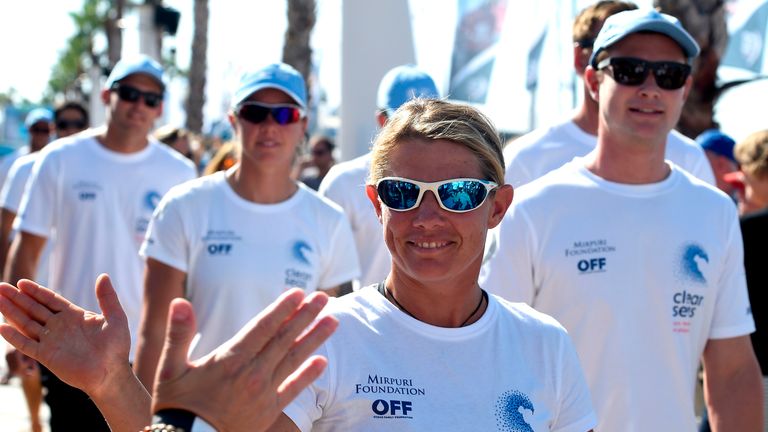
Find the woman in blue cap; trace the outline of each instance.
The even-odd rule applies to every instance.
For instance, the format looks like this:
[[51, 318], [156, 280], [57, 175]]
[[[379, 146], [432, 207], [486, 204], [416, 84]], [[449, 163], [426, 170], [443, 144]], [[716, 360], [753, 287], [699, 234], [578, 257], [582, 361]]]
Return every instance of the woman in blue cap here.
[[308, 291], [322, 290], [334, 295], [358, 276], [358, 265], [351, 230], [342, 212], [290, 176], [297, 152], [304, 139], [307, 127], [305, 81], [295, 69], [285, 64], [272, 64], [243, 75], [234, 94], [229, 119], [233, 129], [238, 163], [230, 169], [186, 183], [170, 191], [159, 204], [149, 226], [146, 240], [140, 252], [146, 259], [145, 293], [135, 369], [145, 386], [151, 390], [164, 335], [168, 306], [172, 299], [183, 296], [192, 301], [198, 316], [200, 337], [190, 351], [193, 359], [205, 355], [233, 335], [254, 316], [287, 289], [297, 287]]

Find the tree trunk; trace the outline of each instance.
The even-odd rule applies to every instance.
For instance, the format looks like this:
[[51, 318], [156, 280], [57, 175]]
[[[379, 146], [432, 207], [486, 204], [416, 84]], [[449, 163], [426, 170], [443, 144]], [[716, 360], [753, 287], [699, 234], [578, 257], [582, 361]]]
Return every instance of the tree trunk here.
[[107, 55], [110, 69], [119, 61], [122, 51], [122, 30], [120, 27], [120, 21], [123, 17], [125, 6], [125, 0], [111, 0], [111, 9], [107, 12], [104, 25], [107, 42]]
[[288, 0], [287, 7], [288, 27], [285, 36], [283, 55], [283, 61], [295, 67], [305, 78], [309, 87], [309, 80], [311, 69], [311, 61], [312, 51], [310, 45], [310, 39], [311, 33], [316, 21], [316, 0]]
[[728, 37], [723, 0], [654, 0], [654, 4], [663, 12], [677, 17], [701, 47], [701, 54], [694, 63], [693, 86], [684, 107], [677, 129], [689, 137], [694, 138], [705, 130], [718, 127], [714, 120], [714, 106], [717, 96], [716, 77], [717, 70], [727, 45]]
[[194, 31], [191, 49], [191, 56], [189, 73], [188, 78], [189, 87], [186, 102], [186, 128], [196, 133], [201, 133], [204, 121], [203, 114], [203, 108], [205, 101], [205, 93], [207, 62], [207, 56], [209, 9], [208, 0], [194, 0]]

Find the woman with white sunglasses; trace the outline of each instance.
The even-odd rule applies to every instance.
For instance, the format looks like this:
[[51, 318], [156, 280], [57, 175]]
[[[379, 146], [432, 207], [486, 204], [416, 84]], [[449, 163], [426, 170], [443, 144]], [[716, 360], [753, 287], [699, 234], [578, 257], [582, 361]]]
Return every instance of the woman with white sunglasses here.
[[487, 231], [499, 224], [512, 200], [512, 187], [504, 184], [504, 166], [499, 136], [488, 119], [472, 107], [436, 100], [415, 100], [402, 106], [383, 128], [374, 143], [367, 194], [382, 224], [384, 240], [392, 256], [392, 269], [386, 280], [331, 303], [325, 311], [340, 321], [337, 331], [317, 352], [328, 359], [328, 369], [290, 404], [271, 430], [282, 431], [551, 431], [587, 431], [596, 424], [589, 395], [574, 349], [564, 330], [555, 321], [522, 304], [512, 304], [487, 293], [477, 284]]
[[197, 313], [200, 336], [192, 347], [191, 358], [200, 358], [231, 337], [254, 316], [289, 288], [298, 287], [308, 292], [322, 290], [332, 295], [349, 286], [359, 273], [353, 238], [347, 220], [339, 209], [290, 177], [298, 148], [304, 140], [307, 126], [305, 81], [295, 69], [285, 64], [272, 64], [244, 74], [234, 94], [229, 119], [234, 131], [238, 163], [230, 169], [186, 183], [170, 191], [162, 200], [152, 218], [141, 253], [146, 258], [145, 291], [135, 368], [144, 385], [151, 390], [163, 340], [168, 307], [173, 298], [184, 297], [191, 301]]

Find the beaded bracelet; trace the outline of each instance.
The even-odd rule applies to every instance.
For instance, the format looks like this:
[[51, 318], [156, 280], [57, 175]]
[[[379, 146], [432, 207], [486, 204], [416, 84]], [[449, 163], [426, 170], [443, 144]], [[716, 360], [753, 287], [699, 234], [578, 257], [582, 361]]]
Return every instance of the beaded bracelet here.
[[185, 432], [184, 428], [178, 428], [172, 425], [168, 425], [163, 423], [156, 423], [150, 426], [146, 426], [141, 432]]
[[143, 432], [182, 432], [191, 431], [192, 425], [196, 416], [195, 414], [189, 411], [181, 409], [163, 409], [154, 414], [153, 419], [153, 424], [144, 428]]

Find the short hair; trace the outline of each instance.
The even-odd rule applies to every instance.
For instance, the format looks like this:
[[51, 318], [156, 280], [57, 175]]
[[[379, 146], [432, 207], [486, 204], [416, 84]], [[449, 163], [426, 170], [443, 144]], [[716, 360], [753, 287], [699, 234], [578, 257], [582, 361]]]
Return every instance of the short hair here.
[[582, 48], [591, 49], [594, 42], [605, 20], [610, 16], [623, 11], [638, 9], [638, 6], [633, 3], [627, 1], [605, 0], [601, 0], [581, 10], [574, 20], [573, 29], [573, 42], [577, 44]]
[[327, 149], [331, 152], [335, 149], [335, 145], [333, 141], [329, 136], [321, 134], [313, 135], [310, 139], [309, 146], [310, 148], [319, 143], [323, 143]]
[[415, 139], [428, 141], [447, 140], [464, 146], [474, 153], [477, 158], [485, 179], [493, 181], [500, 185], [504, 183], [504, 162], [500, 137], [490, 119], [478, 110], [468, 105], [433, 99], [416, 98], [401, 106], [382, 128], [374, 141], [369, 181], [372, 185], [384, 177], [389, 167], [389, 160], [391, 152], [406, 141]]
[[159, 128], [155, 131], [154, 136], [157, 140], [167, 145], [173, 145], [178, 139], [186, 137], [189, 135], [189, 132], [184, 128], [169, 124], [163, 126]]
[[734, 156], [739, 164], [742, 171], [761, 179], [768, 179], [768, 129], [755, 132], [749, 135], [744, 139], [736, 144], [734, 148]]
[[89, 115], [88, 111], [82, 103], [75, 101], [67, 101], [60, 104], [55, 108], [54, 113], [54, 121], [59, 120], [60, 115], [66, 110], [72, 109], [80, 112], [86, 125], [90, 124], [89, 119]]

